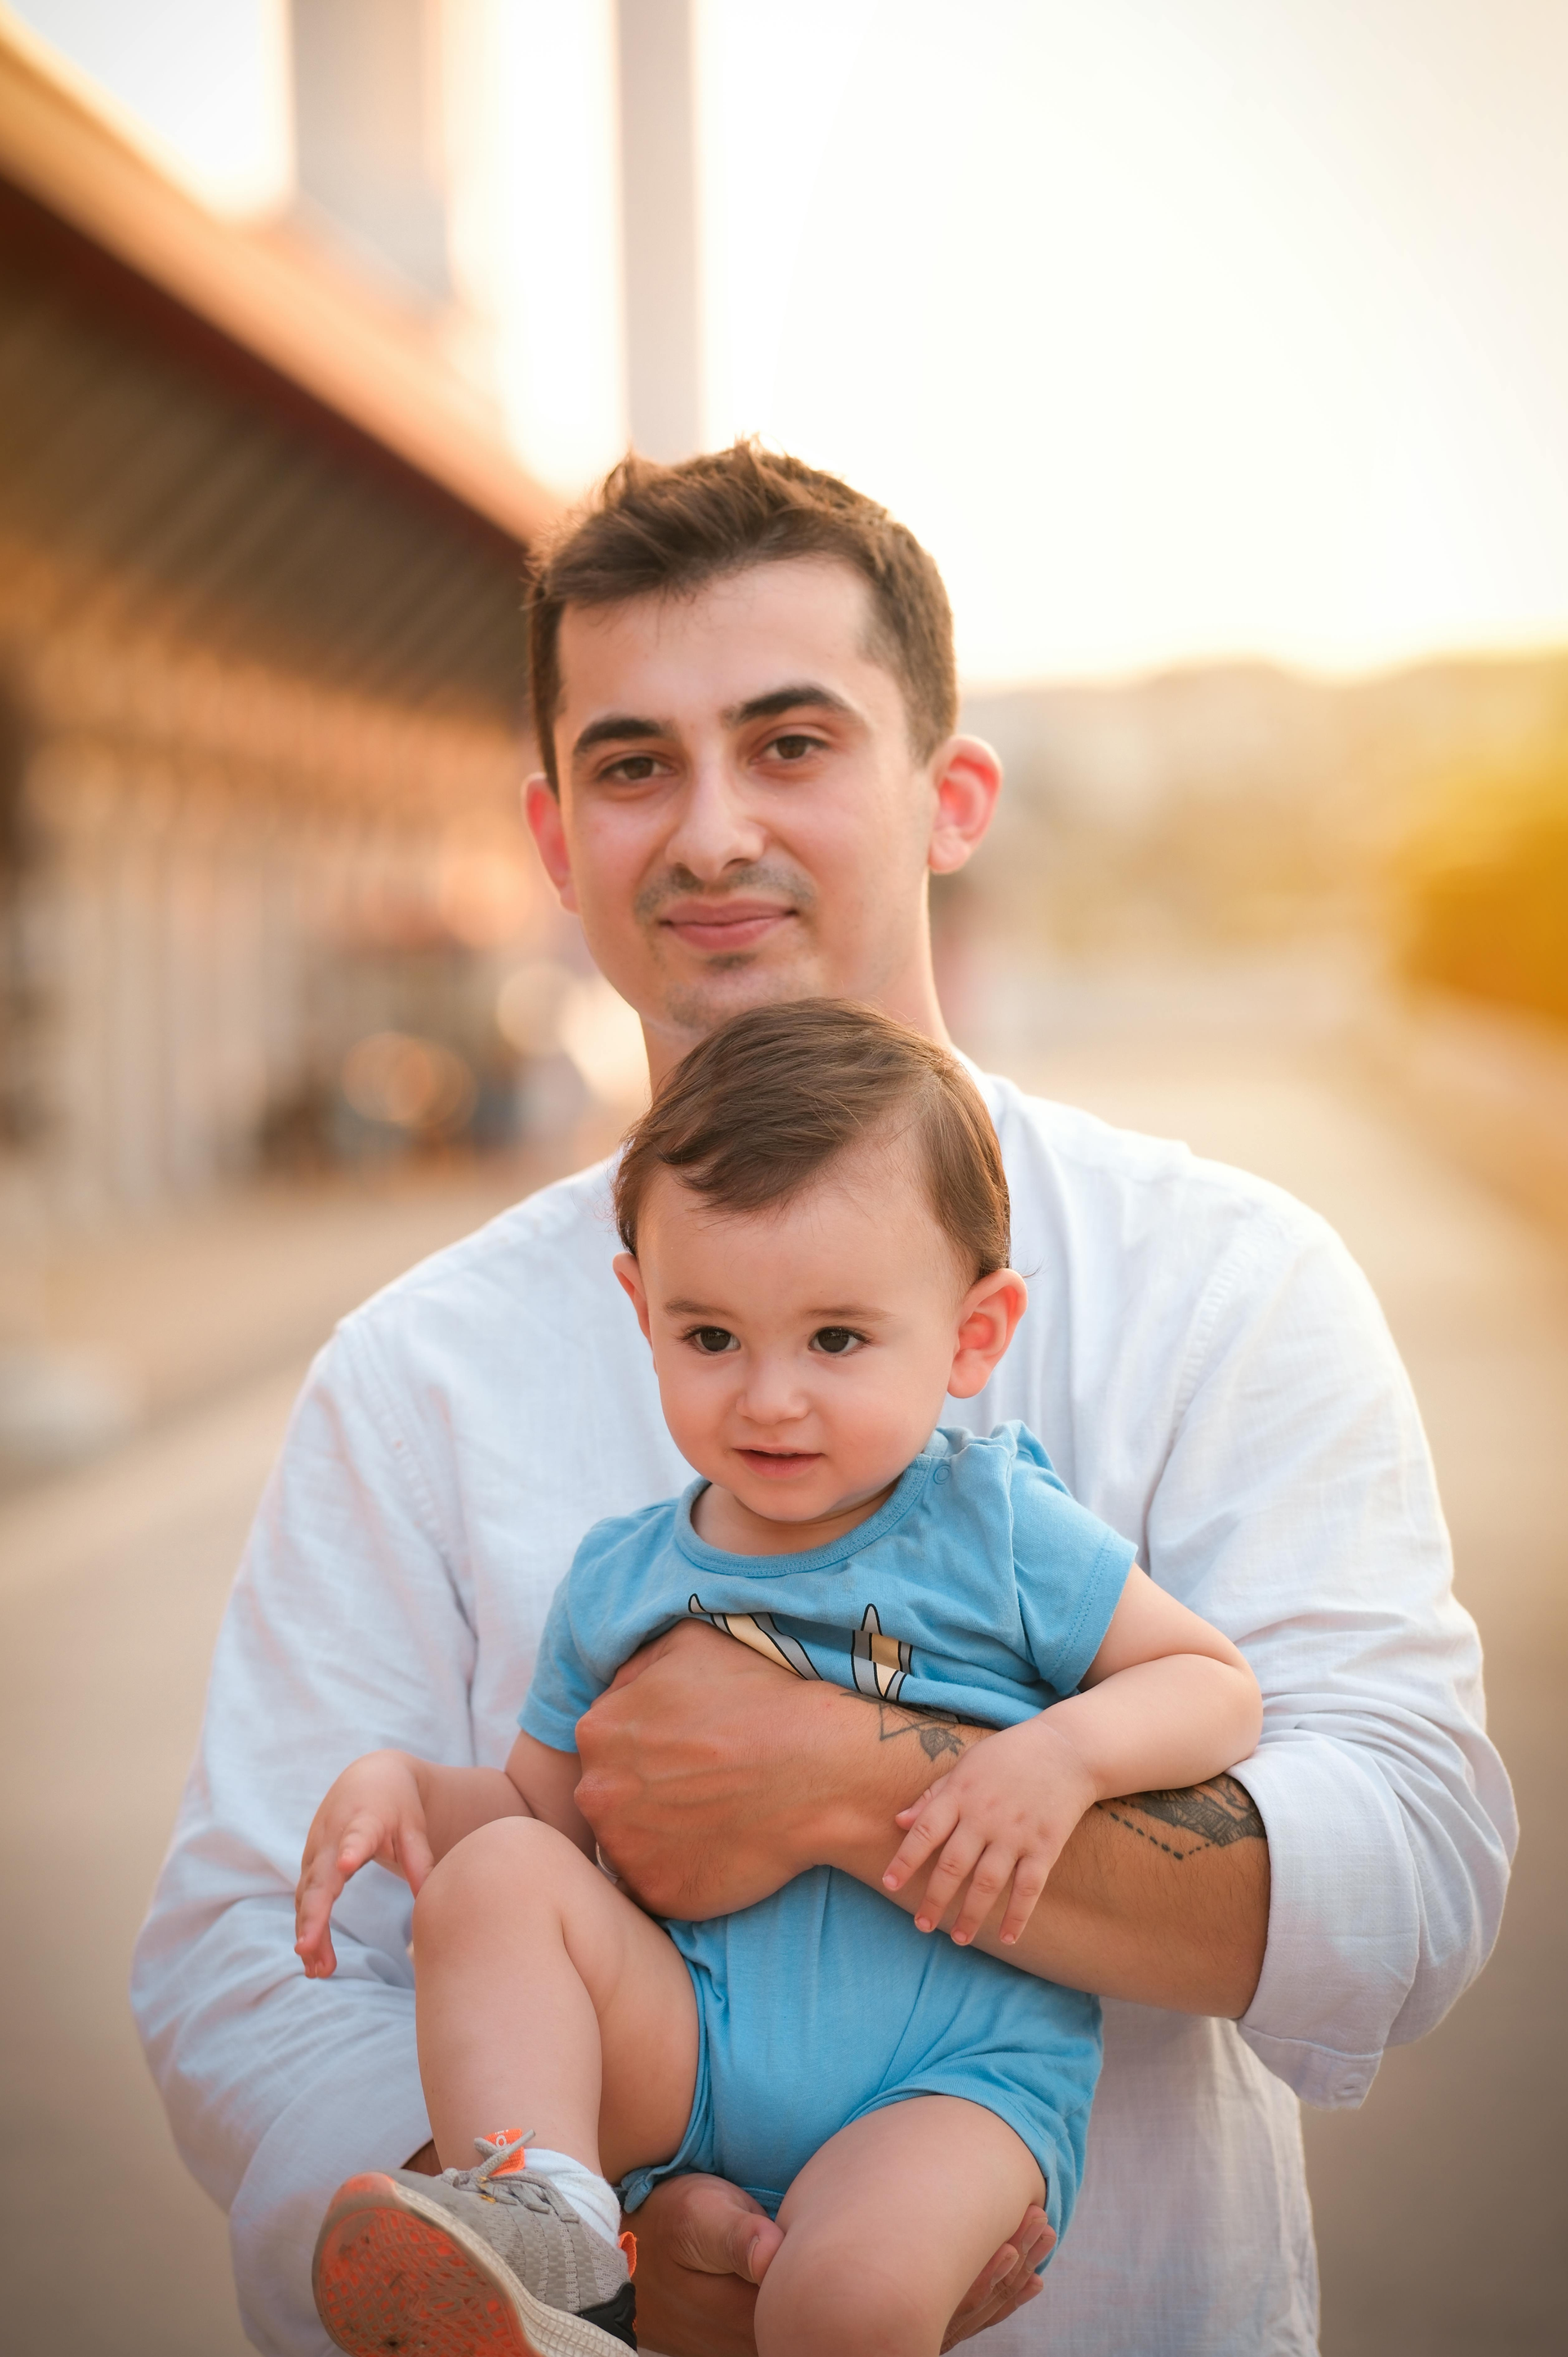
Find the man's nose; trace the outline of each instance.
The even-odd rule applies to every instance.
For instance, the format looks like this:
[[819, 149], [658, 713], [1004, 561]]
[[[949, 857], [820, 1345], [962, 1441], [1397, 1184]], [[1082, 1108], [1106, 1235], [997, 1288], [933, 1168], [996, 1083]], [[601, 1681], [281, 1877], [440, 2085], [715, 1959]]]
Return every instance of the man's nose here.
[[743, 786], [725, 759], [717, 756], [696, 762], [679, 801], [675, 826], [664, 847], [669, 865], [682, 867], [703, 882], [718, 881], [731, 866], [758, 861], [766, 846], [766, 831], [749, 809]]

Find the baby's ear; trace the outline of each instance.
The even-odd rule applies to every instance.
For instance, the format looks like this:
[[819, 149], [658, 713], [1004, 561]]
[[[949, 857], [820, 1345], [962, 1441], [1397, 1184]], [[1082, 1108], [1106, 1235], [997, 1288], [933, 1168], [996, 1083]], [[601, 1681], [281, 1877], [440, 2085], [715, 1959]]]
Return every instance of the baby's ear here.
[[618, 1281], [632, 1303], [644, 1338], [651, 1343], [650, 1327], [646, 1292], [638, 1261], [632, 1254], [623, 1252], [616, 1256], [613, 1265]]
[[971, 1286], [960, 1306], [954, 1358], [947, 1390], [951, 1397], [974, 1397], [983, 1387], [1006, 1350], [1028, 1301], [1025, 1280], [1012, 1269], [997, 1270]]

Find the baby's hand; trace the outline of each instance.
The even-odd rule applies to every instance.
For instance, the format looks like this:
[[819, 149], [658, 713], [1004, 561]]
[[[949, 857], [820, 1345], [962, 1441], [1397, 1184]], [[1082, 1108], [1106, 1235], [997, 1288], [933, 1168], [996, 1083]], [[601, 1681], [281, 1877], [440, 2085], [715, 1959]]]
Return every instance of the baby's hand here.
[[967, 1880], [968, 1888], [950, 1932], [955, 1943], [967, 1945], [988, 1918], [1000, 1896], [1012, 1886], [999, 1936], [1004, 1945], [1016, 1943], [1069, 1835], [1098, 1794], [1086, 1768], [1049, 1725], [1047, 1713], [972, 1746], [959, 1764], [895, 1818], [907, 1835], [882, 1879], [887, 1891], [897, 1891], [940, 1845], [944, 1845], [914, 1917], [918, 1930], [934, 1931]]
[[372, 1859], [402, 1876], [416, 1896], [435, 1862], [426, 1830], [424, 1803], [413, 1762], [403, 1753], [389, 1750], [370, 1754], [352, 1763], [336, 1781], [315, 1815], [307, 1837], [295, 1896], [296, 1951], [309, 1977], [327, 1977], [334, 1972], [337, 1961], [330, 1935], [331, 1909], [350, 1877]]

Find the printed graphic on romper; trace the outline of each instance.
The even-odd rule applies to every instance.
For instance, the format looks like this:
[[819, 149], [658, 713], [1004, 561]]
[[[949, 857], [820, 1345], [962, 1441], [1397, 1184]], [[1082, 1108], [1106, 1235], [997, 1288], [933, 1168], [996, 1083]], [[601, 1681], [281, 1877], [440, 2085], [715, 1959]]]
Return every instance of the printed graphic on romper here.
[[[897, 1702], [911, 1667], [911, 1647], [883, 1632], [875, 1606], [867, 1605], [860, 1628], [854, 1630], [797, 1620], [782, 1621], [771, 1613], [741, 1614], [709, 1611], [693, 1593], [689, 1599], [689, 1614], [732, 1636], [762, 1656], [804, 1678], [848, 1685], [867, 1695]], [[809, 1648], [815, 1648], [830, 1666], [819, 1667]], [[847, 1657], [849, 1675], [843, 1670]]]

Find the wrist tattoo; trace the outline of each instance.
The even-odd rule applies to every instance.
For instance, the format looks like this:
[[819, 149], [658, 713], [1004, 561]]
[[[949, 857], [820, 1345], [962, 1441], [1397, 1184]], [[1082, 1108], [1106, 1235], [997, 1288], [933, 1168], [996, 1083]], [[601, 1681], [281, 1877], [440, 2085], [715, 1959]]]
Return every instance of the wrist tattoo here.
[[[878, 1722], [878, 1743], [885, 1743], [913, 1735], [929, 1761], [959, 1758], [968, 1748], [969, 1737], [960, 1730], [990, 1731], [955, 1714], [890, 1703], [879, 1698], [874, 1704]], [[848, 1698], [864, 1702], [870, 1698], [854, 1695]]]
[[1250, 1793], [1234, 1777], [1227, 1773], [1191, 1789], [1147, 1792], [1096, 1803], [1112, 1821], [1139, 1837], [1152, 1842], [1178, 1863], [1203, 1850], [1223, 1848], [1239, 1840], [1267, 1840], [1262, 1820]]

